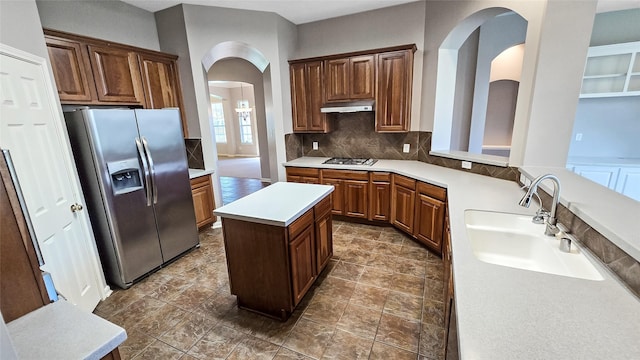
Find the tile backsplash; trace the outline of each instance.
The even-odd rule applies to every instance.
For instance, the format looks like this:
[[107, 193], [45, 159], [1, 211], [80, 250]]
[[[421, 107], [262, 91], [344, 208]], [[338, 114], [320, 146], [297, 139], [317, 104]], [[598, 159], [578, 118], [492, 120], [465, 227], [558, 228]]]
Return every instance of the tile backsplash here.
[[[415, 131], [403, 133], [375, 133], [374, 112], [361, 112], [360, 113], [338, 114], [332, 114], [335, 118], [335, 130], [327, 134], [285, 134], [286, 153], [287, 161], [303, 156], [318, 157], [343, 157], [406, 160], [415, 160], [436, 165], [498, 178], [516, 181], [519, 175], [517, 168], [496, 166], [474, 163], [471, 170], [462, 169], [460, 160], [452, 159], [429, 155], [431, 147], [431, 132]], [[410, 144], [410, 151], [406, 153], [402, 152], [404, 144]], [[312, 143], [317, 140], [319, 146], [318, 150], [313, 150]]]
[[194, 169], [205, 169], [204, 163], [202, 147], [201, 143], [201, 139], [197, 138], [192, 139], [184, 139], [187, 155], [188, 163], [188, 167]]

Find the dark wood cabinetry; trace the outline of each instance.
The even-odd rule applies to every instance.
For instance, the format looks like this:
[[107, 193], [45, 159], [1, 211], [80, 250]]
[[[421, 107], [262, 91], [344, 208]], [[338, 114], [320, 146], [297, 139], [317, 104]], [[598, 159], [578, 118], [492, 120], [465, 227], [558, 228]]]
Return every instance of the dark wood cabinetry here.
[[391, 221], [393, 225], [405, 232], [412, 235], [414, 227], [414, 219], [415, 199], [416, 195], [415, 188], [416, 181], [414, 180], [394, 173], [392, 183], [391, 206]]
[[368, 206], [369, 198], [369, 174], [365, 171], [338, 170], [326, 169], [322, 169], [321, 183], [327, 185], [332, 185], [336, 188], [332, 194], [333, 200], [333, 213], [339, 215], [343, 215], [357, 218], [368, 219], [369, 210]]
[[286, 170], [287, 182], [307, 183], [320, 184], [320, 170], [316, 168], [287, 167]]
[[215, 208], [214, 198], [211, 180], [209, 175], [198, 177], [190, 180], [191, 184], [192, 194], [197, 225], [199, 229], [212, 224], [216, 221], [216, 216], [212, 215]]
[[44, 29], [46, 43], [61, 103], [75, 105], [126, 105], [154, 109], [168, 107], [179, 107], [181, 112], [184, 136], [188, 137], [177, 67], [177, 56], [69, 33], [48, 29]]
[[322, 61], [311, 61], [313, 62], [297, 63], [290, 65], [290, 73], [292, 102], [293, 132], [315, 132], [326, 133], [332, 130], [332, 122], [328, 120], [326, 115], [319, 110], [324, 102], [324, 74]]
[[375, 95], [375, 55], [364, 55], [346, 58], [325, 60], [326, 75], [325, 78], [326, 98], [327, 102], [340, 101], [374, 99]]
[[413, 62], [413, 54], [415, 50], [404, 50], [385, 53], [378, 55], [377, 66], [377, 82], [376, 111], [376, 132], [407, 132], [410, 126]]
[[329, 196], [314, 207], [315, 227], [316, 253], [316, 263], [317, 273], [319, 274], [322, 270], [327, 265], [333, 254], [332, 229], [331, 199]]
[[317, 272], [314, 262], [314, 244], [315, 238], [313, 222], [309, 222], [302, 232], [293, 237], [289, 245], [290, 252], [293, 299], [293, 305], [296, 306], [311, 286], [316, 278]]
[[417, 191], [415, 215], [414, 237], [436, 253], [442, 253], [442, 244], [446, 203], [446, 190], [426, 183], [419, 182], [416, 189]]
[[370, 198], [369, 205], [369, 220], [376, 220], [390, 222], [391, 191], [391, 174], [386, 172], [370, 172], [370, 188], [369, 192]]

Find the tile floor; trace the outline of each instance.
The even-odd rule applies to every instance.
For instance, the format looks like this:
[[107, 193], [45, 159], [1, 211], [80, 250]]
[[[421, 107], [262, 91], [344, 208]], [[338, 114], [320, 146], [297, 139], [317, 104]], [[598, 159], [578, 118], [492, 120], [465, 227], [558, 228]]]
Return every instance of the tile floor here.
[[123, 359], [438, 359], [442, 358], [441, 346], [444, 336], [444, 306], [442, 302], [443, 280], [443, 264], [439, 258], [394, 229], [334, 221], [334, 257], [287, 322], [281, 322], [238, 309], [229, 288], [221, 229], [210, 229], [200, 233], [201, 246], [127, 290], [117, 290], [96, 308], [95, 313], [125, 328], [129, 339], [119, 347]]
[[221, 176], [220, 179], [222, 199], [223, 205], [225, 205], [270, 185], [270, 183], [262, 182], [258, 179], [231, 177]]

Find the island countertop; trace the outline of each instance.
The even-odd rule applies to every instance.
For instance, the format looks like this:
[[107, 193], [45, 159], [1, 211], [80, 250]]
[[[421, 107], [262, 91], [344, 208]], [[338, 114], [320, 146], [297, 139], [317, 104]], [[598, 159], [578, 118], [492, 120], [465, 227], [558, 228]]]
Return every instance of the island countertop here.
[[327, 185], [305, 184], [282, 182], [278, 182], [215, 210], [214, 214], [223, 218], [229, 218], [269, 225], [281, 226], [286, 227], [328, 195], [334, 190], [333, 186]]

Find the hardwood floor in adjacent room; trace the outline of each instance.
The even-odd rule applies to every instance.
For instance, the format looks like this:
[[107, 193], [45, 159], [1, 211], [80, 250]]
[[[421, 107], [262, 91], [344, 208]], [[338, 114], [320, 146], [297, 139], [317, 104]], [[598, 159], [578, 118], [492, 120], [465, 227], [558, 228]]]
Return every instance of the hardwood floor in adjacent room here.
[[127, 290], [115, 290], [113, 295], [98, 305], [94, 313], [125, 328], [129, 337], [119, 349], [124, 359], [414, 359], [441, 359], [444, 334], [443, 264], [441, 259], [395, 229], [334, 221], [334, 257], [287, 322], [282, 322], [236, 308], [235, 297], [230, 294], [222, 233], [221, 229], [209, 229], [200, 233], [201, 246]]
[[220, 176], [220, 181], [222, 198], [223, 206], [245, 196], [257, 191], [271, 184], [269, 183], [260, 181], [259, 179], [254, 179]]

